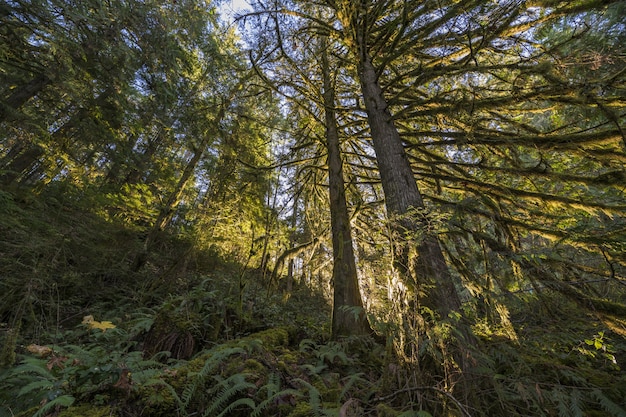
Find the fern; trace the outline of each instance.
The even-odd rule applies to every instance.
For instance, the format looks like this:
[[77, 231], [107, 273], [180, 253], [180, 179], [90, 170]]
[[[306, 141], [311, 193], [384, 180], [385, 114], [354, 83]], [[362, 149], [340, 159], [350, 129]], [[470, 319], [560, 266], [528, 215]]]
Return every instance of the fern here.
[[338, 358], [341, 365], [349, 364], [350, 360], [347, 355], [343, 350], [343, 347], [340, 343], [332, 342], [326, 345], [322, 345], [318, 350], [317, 355], [321, 362], [325, 362], [329, 364], [333, 364]]
[[233, 348], [229, 348], [218, 350], [209, 356], [201, 370], [196, 373], [190, 373], [191, 383], [185, 387], [181, 396], [181, 405], [183, 409], [186, 409], [190, 403], [199, 387], [205, 385], [210, 375], [212, 375], [214, 370], [218, 367], [229, 357], [235, 354], [240, 354], [246, 352], [241, 348], [235, 347]]
[[577, 389], [573, 389], [571, 393], [569, 406], [570, 412], [570, 417], [582, 417], [583, 413], [580, 402], [581, 402], [581, 392]]
[[39, 409], [32, 417], [43, 417], [48, 415], [54, 409], [61, 407], [67, 407], [71, 406], [74, 402], [74, 397], [70, 395], [61, 395], [48, 402]]
[[343, 388], [339, 398], [340, 400], [346, 397], [346, 396], [349, 391], [357, 381], [358, 381], [362, 382], [367, 380], [361, 377], [365, 374], [363, 373], [356, 373], [354, 374], [349, 376], [348, 379]]
[[40, 397], [41, 395], [36, 394], [41, 394], [50, 391], [54, 386], [54, 382], [49, 380], [39, 380], [31, 382], [24, 386], [20, 389], [17, 395], [21, 397], [27, 395], [31, 397]]
[[591, 392], [591, 396], [597, 400], [603, 410], [610, 414], [609, 415], [617, 417], [626, 417], [626, 411], [623, 407], [616, 404], [611, 400], [604, 395], [599, 389], [593, 389]]
[[[222, 417], [226, 416], [233, 410], [237, 407], [243, 406], [247, 406], [249, 408], [253, 410], [255, 409], [255, 403], [252, 399], [248, 398], [241, 398], [229, 404], [218, 416], [218, 417]], [[202, 416], [207, 416], [207, 413]]]
[[11, 369], [10, 376], [18, 376], [22, 374], [26, 374], [33, 373], [45, 378], [54, 378], [50, 371], [46, 368], [47, 360], [43, 359], [36, 358], [30, 357], [26, 357], [21, 364]]
[[324, 413], [322, 410], [321, 400], [321, 396], [319, 390], [314, 386], [306, 381], [299, 378], [297, 378], [292, 381], [299, 383], [305, 387], [308, 391], [309, 397], [309, 404], [315, 416], [316, 417], [323, 417]]
[[410, 410], [402, 413], [397, 416], [398, 417], [432, 417], [432, 415], [428, 412], [422, 410], [418, 411]]
[[[246, 380], [247, 374], [238, 373], [233, 375], [222, 381], [211, 391], [216, 393], [214, 400], [201, 416], [206, 417], [216, 415], [217, 410], [223, 410], [227, 402], [240, 392], [252, 389], [256, 389], [256, 385]], [[252, 402], [252, 409], [256, 408], [254, 402]], [[228, 404], [227, 408], [231, 406]]]
[[559, 390], [554, 390], [552, 396], [556, 402], [557, 408], [559, 413], [559, 417], [570, 417], [570, 410], [568, 402], [568, 396], [567, 396]]
[[272, 373], [268, 379], [268, 383], [264, 385], [258, 390], [257, 394], [267, 392], [267, 398], [256, 406], [250, 417], [260, 417], [262, 412], [274, 403], [278, 402], [281, 398], [289, 396], [296, 398], [301, 396], [299, 391], [292, 389], [281, 389], [280, 378], [278, 374]]

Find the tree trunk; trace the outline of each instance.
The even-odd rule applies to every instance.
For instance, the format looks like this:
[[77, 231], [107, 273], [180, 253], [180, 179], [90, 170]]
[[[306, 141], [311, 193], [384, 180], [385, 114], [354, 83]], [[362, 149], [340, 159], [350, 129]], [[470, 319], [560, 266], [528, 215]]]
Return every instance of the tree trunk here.
[[323, 95], [325, 111], [326, 133], [328, 156], [330, 206], [333, 253], [333, 283], [334, 291], [332, 325], [332, 338], [336, 339], [343, 336], [368, 334], [372, 333], [364, 311], [358, 280], [351, 231], [350, 220], [346, 200], [338, 128], [334, 109], [335, 101], [334, 92], [326, 52], [322, 50], [322, 66], [324, 85]]
[[[400, 136], [394, 124], [381, 88], [378, 82], [376, 71], [367, 53], [362, 52], [359, 73], [368, 119], [385, 197], [388, 214], [394, 221], [394, 226], [398, 239], [396, 251], [399, 255], [397, 263], [406, 279], [411, 272], [415, 273], [416, 293], [427, 295], [420, 302], [446, 318], [450, 312], [460, 310], [461, 303], [452, 278], [436, 235], [428, 230], [426, 225], [412, 209], [421, 209], [425, 207]], [[410, 244], [416, 244], [417, 258], [414, 262], [410, 257]], [[413, 238], [417, 239], [415, 243], [409, 242]]]

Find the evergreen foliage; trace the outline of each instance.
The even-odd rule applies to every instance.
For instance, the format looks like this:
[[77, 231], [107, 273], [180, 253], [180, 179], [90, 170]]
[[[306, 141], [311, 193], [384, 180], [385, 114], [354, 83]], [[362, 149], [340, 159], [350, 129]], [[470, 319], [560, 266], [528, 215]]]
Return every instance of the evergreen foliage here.
[[626, 200], [624, 184], [626, 155], [626, 7], [623, 1], [489, 1], [295, 0], [251, 1], [251, 11], [227, 26], [219, 15], [220, 1], [101, 0], [14, 0], [0, 5], [0, 417], [145, 416], [421, 417], [444, 416], [626, 416]]

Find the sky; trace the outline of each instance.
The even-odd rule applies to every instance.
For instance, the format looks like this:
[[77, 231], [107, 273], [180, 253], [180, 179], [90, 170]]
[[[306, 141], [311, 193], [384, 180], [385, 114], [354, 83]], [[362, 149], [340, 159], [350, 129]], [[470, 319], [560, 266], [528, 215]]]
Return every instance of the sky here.
[[245, 0], [225, 0], [220, 8], [224, 14], [228, 15], [231, 20], [233, 15], [241, 11], [246, 9], [250, 9], [249, 3]]

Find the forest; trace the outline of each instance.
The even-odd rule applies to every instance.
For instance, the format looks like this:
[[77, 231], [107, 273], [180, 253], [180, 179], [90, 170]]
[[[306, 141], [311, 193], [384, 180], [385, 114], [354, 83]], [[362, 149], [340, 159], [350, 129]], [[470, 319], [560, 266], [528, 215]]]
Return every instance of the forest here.
[[232, 14], [227, 0], [0, 0], [0, 417], [499, 417], [626, 417], [626, 0], [248, 0], [248, 7]]

